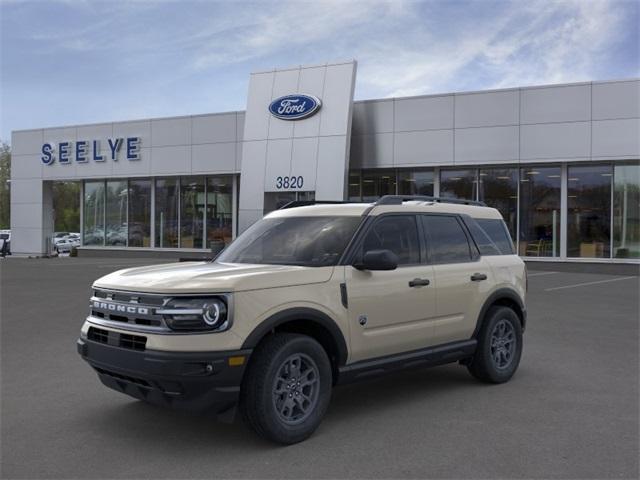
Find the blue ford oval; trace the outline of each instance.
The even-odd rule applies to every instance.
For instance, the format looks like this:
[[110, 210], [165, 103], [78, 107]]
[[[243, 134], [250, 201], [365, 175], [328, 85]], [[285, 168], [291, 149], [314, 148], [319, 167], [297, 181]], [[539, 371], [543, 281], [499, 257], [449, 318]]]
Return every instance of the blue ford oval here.
[[305, 94], [296, 94], [279, 97], [270, 103], [269, 110], [272, 115], [283, 120], [296, 120], [306, 118], [314, 114], [320, 109], [321, 105], [320, 99], [314, 96]]

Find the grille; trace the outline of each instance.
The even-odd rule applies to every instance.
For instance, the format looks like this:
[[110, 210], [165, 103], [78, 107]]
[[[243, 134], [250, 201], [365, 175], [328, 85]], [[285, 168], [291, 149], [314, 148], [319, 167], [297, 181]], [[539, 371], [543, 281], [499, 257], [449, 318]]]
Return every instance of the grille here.
[[162, 308], [166, 298], [158, 295], [139, 294], [95, 289], [90, 302], [90, 315], [97, 318], [132, 326], [141, 326], [147, 328], [166, 331], [168, 328], [165, 323], [162, 315], [156, 314], [156, 309]]
[[94, 327], [90, 327], [88, 331], [88, 339], [97, 342], [107, 344], [108, 340], [109, 333], [107, 330], [99, 329]]
[[96, 342], [116, 346], [127, 349], [133, 350], [144, 351], [146, 348], [147, 337], [142, 336], [118, 333], [94, 327], [90, 327], [87, 334], [88, 339]]

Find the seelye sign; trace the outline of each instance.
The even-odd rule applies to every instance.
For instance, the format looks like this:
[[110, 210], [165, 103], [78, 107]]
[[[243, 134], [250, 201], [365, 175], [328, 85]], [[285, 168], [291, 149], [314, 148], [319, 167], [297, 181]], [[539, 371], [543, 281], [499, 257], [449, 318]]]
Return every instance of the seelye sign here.
[[312, 116], [320, 109], [322, 104], [320, 99], [312, 95], [304, 94], [293, 94], [284, 96], [277, 98], [270, 103], [269, 108], [270, 113], [275, 117], [284, 120], [297, 120], [306, 118]]
[[94, 140], [64, 141], [57, 144], [51, 143], [46, 143], [42, 145], [41, 152], [42, 153], [41, 160], [44, 165], [50, 165], [54, 164], [56, 160], [61, 164], [69, 164], [74, 160], [78, 163], [87, 163], [91, 160], [97, 162], [104, 162], [108, 158], [114, 161], [118, 161], [120, 157], [124, 157], [130, 161], [135, 161], [140, 160], [140, 137], [129, 137], [125, 138], [108, 138], [104, 146], [100, 140]]

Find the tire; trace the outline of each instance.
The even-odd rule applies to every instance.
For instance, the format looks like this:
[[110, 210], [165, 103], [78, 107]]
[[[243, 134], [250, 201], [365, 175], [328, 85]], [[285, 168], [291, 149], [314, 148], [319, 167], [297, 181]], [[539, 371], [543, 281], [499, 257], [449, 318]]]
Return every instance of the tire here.
[[471, 375], [483, 382], [499, 384], [509, 381], [517, 369], [522, 355], [523, 344], [521, 323], [517, 314], [510, 307], [494, 306], [489, 309], [477, 338], [478, 342], [477, 349], [470, 363], [467, 367]]
[[242, 384], [240, 403], [240, 408], [244, 422], [261, 436], [271, 441], [283, 444], [291, 444], [300, 442], [308, 438], [318, 427], [329, 405], [332, 387], [332, 370], [328, 356], [320, 344], [312, 338], [304, 335], [289, 333], [278, 333], [268, 337], [260, 343], [253, 354]]

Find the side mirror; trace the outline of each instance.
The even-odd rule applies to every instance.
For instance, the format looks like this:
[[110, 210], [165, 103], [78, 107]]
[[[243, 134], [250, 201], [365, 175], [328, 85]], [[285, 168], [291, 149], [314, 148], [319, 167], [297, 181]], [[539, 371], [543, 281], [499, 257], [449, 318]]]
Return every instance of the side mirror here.
[[362, 261], [353, 265], [353, 267], [359, 270], [369, 270], [373, 271], [380, 270], [395, 270], [398, 265], [398, 258], [396, 254], [389, 250], [383, 249], [378, 250], [371, 250], [366, 252], [363, 256]]

